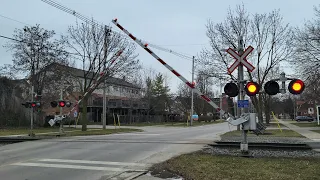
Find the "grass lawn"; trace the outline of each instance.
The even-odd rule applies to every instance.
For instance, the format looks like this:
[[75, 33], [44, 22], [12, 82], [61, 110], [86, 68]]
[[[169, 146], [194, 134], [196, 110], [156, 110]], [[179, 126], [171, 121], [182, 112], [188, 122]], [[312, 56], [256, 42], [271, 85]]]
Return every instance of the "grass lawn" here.
[[[274, 122], [269, 124], [268, 123], [267, 128], [269, 127], [274, 128], [278, 128], [278, 124]], [[280, 123], [279, 124], [281, 128], [287, 127], [286, 126]]]
[[[125, 126], [164, 126], [181, 127], [187, 127], [187, 123], [185, 122], [173, 122], [157, 123], [151, 123], [145, 122], [144, 123], [140, 123], [124, 124], [121, 125]], [[206, 122], [203, 121], [199, 122], [195, 121], [193, 122], [193, 126], [199, 126], [213, 124], [222, 123], [226, 121], [220, 120], [216, 120], [218, 121]]]
[[[108, 129], [104, 130], [100, 129], [88, 129], [88, 131], [81, 131], [81, 129], [69, 128], [64, 127], [64, 130], [66, 134], [66, 136], [74, 136], [93, 135], [103, 135], [116, 133], [133, 132], [140, 132], [143, 130], [137, 129], [126, 128], [116, 129]], [[59, 128], [55, 127], [53, 128], [41, 128], [33, 129], [33, 131], [37, 137], [37, 133], [39, 136], [54, 136], [59, 133]], [[0, 129], [0, 136], [12, 135], [27, 134], [31, 131], [30, 130], [25, 128], [24, 129], [20, 128], [16, 129]], [[40, 133], [51, 133], [49, 134], [39, 134]]]
[[182, 155], [169, 160], [163, 163], [151, 167], [152, 175], [165, 172], [169, 172], [180, 175], [186, 179], [201, 180], [218, 180], [222, 179], [229, 180], [263, 180], [267, 179], [290, 180], [294, 179], [297, 180], [304, 180], [319, 179], [320, 175], [319, 166], [320, 162], [319, 158], [276, 158], [247, 158], [231, 156], [217, 156], [198, 152], [189, 154]]
[[105, 129], [107, 130], [99, 129], [88, 129], [88, 131], [83, 131], [79, 130], [70, 132], [66, 132], [66, 136], [79, 136], [96, 135], [105, 135], [119, 133], [137, 132], [142, 132], [142, 130], [138, 129], [126, 128], [123, 128], [119, 129]]
[[301, 127], [319, 127], [320, 129], [320, 126], [316, 123], [318, 122], [310, 122], [308, 123], [291, 123], [291, 124]]
[[[305, 137], [294, 131], [286, 129], [282, 129], [282, 133], [279, 129], [274, 129], [270, 130], [266, 129], [265, 134], [258, 135], [260, 136], [264, 136], [277, 137]], [[240, 136], [242, 133], [242, 131], [240, 131], [234, 130], [236, 131], [231, 131], [221, 135], [222, 137], [235, 136]], [[256, 136], [256, 135], [250, 132], [249, 131], [248, 136]]]
[[[12, 135], [27, 134], [30, 132], [30, 129], [26, 128], [10, 128], [6, 129], [0, 129], [0, 136]], [[57, 127], [50, 127], [48, 128], [37, 128], [33, 129], [33, 131], [35, 134], [40, 133], [58, 132], [59, 132], [59, 128]], [[74, 130], [74, 128], [64, 128], [66, 132], [67, 131]]]
[[[218, 120], [216, 121], [207, 122], [203, 121], [199, 122], [197, 121], [193, 121], [192, 126], [200, 126], [212, 124], [216, 124], [225, 122], [227, 122], [222, 120]], [[184, 123], [179, 123], [171, 124], [173, 123], [169, 123], [165, 126], [174, 126], [183, 127], [187, 127], [187, 123], [186, 122]]]

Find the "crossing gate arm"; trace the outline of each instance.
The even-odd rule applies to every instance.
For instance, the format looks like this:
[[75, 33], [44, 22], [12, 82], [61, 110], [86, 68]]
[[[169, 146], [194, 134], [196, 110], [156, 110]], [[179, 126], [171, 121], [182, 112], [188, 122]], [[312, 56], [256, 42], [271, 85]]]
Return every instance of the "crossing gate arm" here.
[[141, 47], [145, 50], [152, 56], [157, 60], [175, 75], [182, 81], [197, 94], [204, 100], [217, 110], [220, 114], [224, 115], [229, 121], [227, 119], [228, 122], [235, 118], [230, 114], [231, 113], [226, 112], [219, 108], [219, 106], [217, 105], [209, 98], [202, 93], [196, 87], [180, 74], [169, 65], [165, 62], [151, 50], [148, 48], [148, 44], [144, 44], [132, 34], [130, 33], [117, 22], [117, 19], [113, 19], [115, 20], [112, 20], [113, 24], [114, 24], [121, 30], [126, 34]]

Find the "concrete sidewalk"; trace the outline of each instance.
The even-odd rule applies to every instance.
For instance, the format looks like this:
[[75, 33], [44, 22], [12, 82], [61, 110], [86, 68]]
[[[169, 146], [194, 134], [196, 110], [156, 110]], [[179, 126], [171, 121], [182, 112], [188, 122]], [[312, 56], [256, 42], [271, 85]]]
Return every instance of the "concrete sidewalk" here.
[[312, 130], [316, 130], [320, 128], [310, 127], [301, 127], [294, 125], [289, 122], [285, 121], [279, 119], [279, 122], [286, 126], [290, 129], [297, 132], [298, 133], [306, 137], [311, 140], [316, 141], [320, 141], [320, 133], [313, 132]]

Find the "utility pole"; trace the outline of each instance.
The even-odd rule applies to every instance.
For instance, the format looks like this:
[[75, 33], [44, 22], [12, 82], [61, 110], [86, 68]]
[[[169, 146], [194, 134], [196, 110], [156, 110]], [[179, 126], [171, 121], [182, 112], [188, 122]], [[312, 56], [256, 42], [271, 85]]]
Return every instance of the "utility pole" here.
[[[104, 79], [103, 84], [103, 110], [102, 115], [103, 113], [102, 117], [103, 127], [104, 131], [106, 128], [106, 100], [107, 102], [106, 95], [106, 79]], [[104, 61], [106, 57], [107, 59], [107, 42], [108, 30], [106, 25], [104, 29], [105, 30], [104, 41]], [[106, 68], [106, 63], [104, 63], [104, 71]]]
[[[244, 89], [244, 75], [243, 66], [240, 62], [238, 69], [238, 83], [239, 89], [240, 91], [238, 96], [238, 100], [244, 100], [245, 96]], [[242, 133], [243, 137], [243, 141], [241, 143], [241, 149], [242, 153], [247, 154], [248, 152], [247, 132], [247, 130], [244, 130], [243, 128]], [[243, 38], [244, 37], [240, 36], [238, 42], [238, 53], [241, 57], [244, 52], [243, 45]], [[238, 108], [238, 112], [237, 116], [239, 119], [242, 113], [242, 108]], [[236, 128], [239, 130], [240, 130], [240, 125]]]
[[103, 121], [102, 119], [103, 123], [103, 128], [105, 131], [106, 127], [106, 83], [104, 79], [103, 88], [103, 110], [102, 114], [104, 115], [102, 115]]
[[[194, 111], [193, 113], [194, 109], [194, 88], [191, 88], [191, 106], [190, 121], [190, 126], [194, 125], [193, 124], [193, 116], [192, 118]], [[194, 62], [195, 58], [193, 55], [192, 62], [192, 82], [190, 83], [194, 84]]]
[[[31, 112], [30, 119], [31, 117], [30, 122], [30, 134], [28, 135], [33, 136], [34, 136], [33, 129], [33, 113], [34, 109], [35, 108], [31, 107]], [[34, 87], [32, 84], [31, 89], [31, 102], [35, 101], [34, 100]]]

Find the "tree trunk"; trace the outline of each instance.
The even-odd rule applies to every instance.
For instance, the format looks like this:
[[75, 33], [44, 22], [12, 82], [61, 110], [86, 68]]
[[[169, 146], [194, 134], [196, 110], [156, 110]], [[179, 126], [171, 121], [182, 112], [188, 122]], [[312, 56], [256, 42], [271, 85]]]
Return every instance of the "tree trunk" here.
[[87, 126], [88, 122], [87, 115], [87, 105], [88, 101], [87, 103], [88, 99], [86, 98], [84, 98], [82, 102], [82, 116], [81, 121], [82, 127], [82, 131], [87, 131]]
[[258, 106], [258, 121], [261, 123], [263, 123], [263, 106], [262, 99], [262, 95], [259, 94], [258, 97], [258, 104], [257, 102]]
[[261, 95], [259, 94], [257, 98], [256, 96], [252, 98], [252, 101], [255, 109], [258, 116], [258, 121], [262, 123], [263, 121], [263, 117], [261, 103]]
[[266, 124], [270, 124], [270, 96], [266, 95], [268, 97], [265, 98], [264, 107], [265, 107], [264, 110], [266, 118]]

